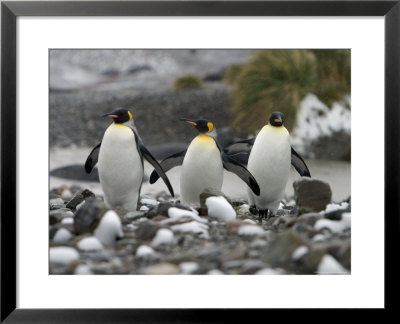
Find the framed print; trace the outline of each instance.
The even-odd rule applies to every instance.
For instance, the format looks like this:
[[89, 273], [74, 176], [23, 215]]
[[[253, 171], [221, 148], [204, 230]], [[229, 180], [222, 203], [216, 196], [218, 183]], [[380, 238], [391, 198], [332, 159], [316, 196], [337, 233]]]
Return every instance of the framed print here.
[[[65, 1], [30, 2], [6, 1], [2, 3], [1, 202], [1, 320], [7, 322], [70, 322], [191, 321], [224, 320], [238, 309], [299, 308], [391, 308], [388, 282], [395, 279], [388, 255], [395, 253], [390, 239], [398, 232], [398, 140], [400, 4], [396, 1], [157, 1], [95, 2]], [[197, 309], [214, 309], [208, 316]], [[262, 142], [268, 143], [269, 151], [264, 153]]]

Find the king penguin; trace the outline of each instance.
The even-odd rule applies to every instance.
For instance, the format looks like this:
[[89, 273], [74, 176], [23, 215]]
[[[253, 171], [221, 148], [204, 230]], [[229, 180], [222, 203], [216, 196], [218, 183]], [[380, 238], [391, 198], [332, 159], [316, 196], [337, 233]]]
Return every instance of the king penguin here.
[[111, 208], [120, 208], [129, 211], [136, 211], [144, 173], [143, 158], [145, 158], [155, 169], [158, 175], [161, 176], [168, 188], [171, 196], [175, 196], [173, 190], [168, 178], [157, 161], [146, 148], [138, 134], [133, 122], [132, 113], [126, 109], [121, 108], [101, 116], [110, 118], [114, 121], [106, 130], [103, 137], [102, 142], [95, 146], [87, 158], [85, 165], [85, 171], [89, 174], [97, 163], [101, 185], [104, 193], [104, 199], [107, 206]]
[[288, 130], [283, 126], [284, 120], [284, 115], [280, 112], [273, 112], [270, 116], [269, 123], [262, 128], [255, 139], [243, 141], [253, 145], [248, 158], [247, 168], [254, 176], [260, 186], [260, 195], [256, 196], [248, 189], [248, 197], [251, 210], [258, 210], [259, 215], [266, 216], [270, 216], [276, 212], [283, 197], [285, 188], [289, 177], [291, 163], [301, 175], [310, 176], [308, 169], [303, 160], [294, 150], [291, 146], [290, 136]]
[[[257, 182], [247, 169], [225, 154], [214, 138], [208, 135], [214, 128], [213, 123], [204, 119], [194, 120], [182, 118], [180, 119], [193, 126], [199, 131], [199, 135], [194, 138], [186, 150], [179, 152], [168, 157], [160, 163], [162, 167], [166, 172], [176, 166], [182, 165], [180, 181], [181, 199], [185, 203], [198, 205], [201, 193], [206, 189], [212, 189], [221, 190], [223, 182], [223, 169], [233, 172], [241, 178], [251, 189], [254, 195], [258, 195], [260, 190]], [[150, 183], [156, 182], [159, 177], [156, 170], [151, 173]]]

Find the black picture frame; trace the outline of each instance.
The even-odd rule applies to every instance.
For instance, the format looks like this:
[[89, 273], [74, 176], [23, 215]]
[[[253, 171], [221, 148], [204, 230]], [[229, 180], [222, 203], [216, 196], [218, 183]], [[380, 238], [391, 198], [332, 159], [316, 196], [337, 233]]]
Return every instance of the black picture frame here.
[[[398, 276], [390, 265], [388, 256], [399, 255], [395, 244], [389, 244], [399, 231], [399, 161], [400, 149], [399, 144], [400, 62], [400, 0], [395, 1], [149, 1], [125, 1], [121, 2], [103, 1], [70, 1], [5, 1], [1, 3], [1, 322], [8, 323], [85, 323], [170, 322], [180, 323], [197, 322], [223, 322], [237, 317], [237, 312], [246, 310], [213, 310], [211, 315], [200, 310], [110, 309], [17, 309], [16, 304], [16, 207], [16, 126], [16, 19], [20, 16], [384, 16], [385, 20], [385, 204], [385, 309], [392, 309], [394, 302], [388, 297], [398, 282]], [[261, 310], [249, 310], [257, 313], [250, 316], [261, 316]], [[376, 119], [383, 120], [381, 115]]]

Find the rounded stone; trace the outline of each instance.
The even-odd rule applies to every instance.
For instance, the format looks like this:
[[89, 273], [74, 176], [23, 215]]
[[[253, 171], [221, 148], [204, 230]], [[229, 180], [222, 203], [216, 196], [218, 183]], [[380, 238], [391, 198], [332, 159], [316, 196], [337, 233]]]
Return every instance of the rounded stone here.
[[332, 192], [329, 184], [323, 181], [315, 179], [305, 178], [305, 177], [300, 180], [294, 182], [293, 184], [296, 203], [298, 207], [298, 213], [300, 214], [323, 211], [326, 207], [332, 200]]

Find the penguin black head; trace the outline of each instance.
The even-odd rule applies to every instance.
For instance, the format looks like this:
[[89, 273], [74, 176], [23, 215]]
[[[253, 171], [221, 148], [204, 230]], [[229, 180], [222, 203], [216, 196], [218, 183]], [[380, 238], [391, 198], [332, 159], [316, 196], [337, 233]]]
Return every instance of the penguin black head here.
[[122, 108], [120, 108], [110, 113], [108, 113], [102, 116], [103, 117], [108, 117], [113, 119], [115, 123], [121, 124], [129, 121], [132, 119], [132, 114], [129, 110]]
[[213, 129], [213, 123], [207, 120], [202, 119], [196, 120], [192, 120], [184, 118], [180, 118], [180, 120], [184, 121], [194, 126], [200, 133], [204, 133], [211, 132]]
[[273, 112], [270, 116], [269, 120], [269, 124], [273, 126], [278, 127], [282, 126], [284, 122], [284, 117], [283, 113], [279, 112]]

